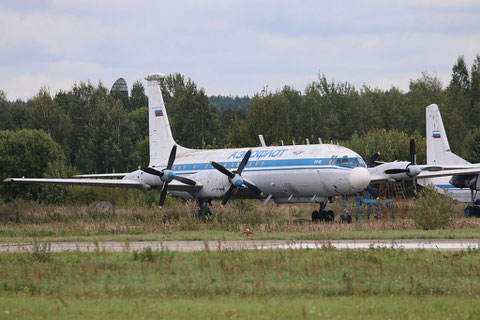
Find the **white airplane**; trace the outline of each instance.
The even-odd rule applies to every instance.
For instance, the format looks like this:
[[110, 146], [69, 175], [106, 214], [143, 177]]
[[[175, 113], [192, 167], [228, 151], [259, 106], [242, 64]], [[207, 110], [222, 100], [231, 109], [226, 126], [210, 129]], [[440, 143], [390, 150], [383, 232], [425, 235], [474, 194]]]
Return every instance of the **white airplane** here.
[[[440, 165], [446, 168], [456, 170], [462, 169], [474, 170], [480, 168], [480, 164], [471, 164], [466, 160], [451, 152], [449, 144], [439, 109], [436, 104], [431, 104], [426, 109], [427, 164], [433, 167]], [[480, 216], [480, 207], [476, 206], [480, 203], [480, 197], [477, 193], [480, 188], [480, 184], [479, 173], [471, 172], [468, 174], [449, 176], [420, 180], [419, 184], [426, 186], [430, 184], [434, 185], [437, 191], [441, 193], [448, 192], [456, 200], [463, 202], [470, 202], [470, 204], [465, 210], [466, 217], [475, 216]]]
[[[245, 198], [264, 199], [264, 205], [271, 199], [276, 203], [320, 203], [320, 211], [312, 211], [312, 221], [333, 221], [335, 216], [332, 210], [325, 211], [327, 201], [338, 195], [342, 198], [345, 213], [340, 217], [342, 221], [350, 222], [351, 218], [347, 209], [347, 196], [357, 193], [365, 189], [371, 183], [403, 178], [412, 178], [413, 173], [420, 177], [425, 174], [432, 176], [432, 172], [412, 171], [413, 165], [409, 162], [396, 162], [392, 164], [385, 164], [385, 171], [376, 168], [367, 169], [364, 161], [356, 152], [341, 146], [330, 144], [318, 144], [227, 149], [205, 150], [188, 149], [177, 145], [173, 138], [159, 83], [164, 74], [151, 74], [146, 76], [149, 101], [149, 135], [150, 165], [129, 173], [80, 175], [70, 179], [32, 178], [7, 178], [3, 182], [36, 183], [45, 183], [115, 187], [131, 187], [145, 190], [161, 189], [160, 206], [164, 203], [167, 192], [178, 197], [196, 200], [200, 209], [199, 214], [209, 214], [208, 204], [214, 199], [223, 199], [221, 204], [226, 204], [230, 198]], [[369, 164], [374, 161], [371, 157]]]

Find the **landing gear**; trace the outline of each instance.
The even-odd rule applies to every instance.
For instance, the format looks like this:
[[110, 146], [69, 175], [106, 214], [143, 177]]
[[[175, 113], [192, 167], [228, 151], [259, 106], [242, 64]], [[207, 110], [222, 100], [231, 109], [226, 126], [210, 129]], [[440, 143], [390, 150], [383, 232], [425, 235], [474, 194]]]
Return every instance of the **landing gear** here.
[[212, 214], [210, 208], [208, 207], [212, 205], [211, 200], [208, 200], [197, 198], [197, 203], [199, 207], [198, 215], [199, 219], [201, 217], [207, 217], [211, 215]]
[[335, 213], [331, 210], [326, 211], [324, 210], [326, 206], [326, 202], [324, 202], [320, 204], [320, 211], [316, 210], [312, 212], [312, 222], [316, 223], [325, 221], [326, 222], [333, 222], [335, 218]]
[[467, 206], [465, 210], [465, 215], [467, 218], [472, 217], [480, 217], [480, 208], [478, 205], [479, 200], [475, 201], [475, 197], [478, 191], [471, 189], [471, 205]]
[[350, 223], [352, 222], [352, 218], [350, 214], [348, 213], [347, 200], [348, 200], [347, 196], [342, 196], [342, 200], [344, 209], [344, 215], [341, 215], [340, 217], [340, 221], [344, 223]]

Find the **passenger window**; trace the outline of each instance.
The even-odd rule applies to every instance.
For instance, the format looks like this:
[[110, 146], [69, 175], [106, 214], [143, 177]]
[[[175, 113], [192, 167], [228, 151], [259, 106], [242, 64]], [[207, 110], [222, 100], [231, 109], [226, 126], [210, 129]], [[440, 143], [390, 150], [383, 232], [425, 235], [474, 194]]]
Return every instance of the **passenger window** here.
[[348, 164], [348, 158], [347, 157], [343, 157], [342, 162], [342, 164]]
[[341, 159], [336, 159], [336, 160], [335, 164], [338, 165], [342, 164], [341, 163]]

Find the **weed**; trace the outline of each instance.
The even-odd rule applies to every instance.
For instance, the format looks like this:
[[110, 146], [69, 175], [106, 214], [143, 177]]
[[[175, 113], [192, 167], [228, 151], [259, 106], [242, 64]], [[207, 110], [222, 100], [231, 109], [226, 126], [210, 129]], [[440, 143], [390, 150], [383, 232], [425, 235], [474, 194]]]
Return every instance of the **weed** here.
[[53, 258], [51, 251], [51, 243], [49, 242], [41, 242], [34, 239], [32, 243], [32, 245], [30, 253], [30, 256], [34, 261], [43, 262], [41, 263], [50, 262]]
[[454, 212], [453, 199], [449, 196], [440, 194], [434, 190], [434, 186], [428, 186], [421, 191], [418, 198], [414, 202], [412, 209], [412, 216], [414, 221], [418, 228], [426, 230], [445, 228], [451, 225], [453, 221], [453, 210]]

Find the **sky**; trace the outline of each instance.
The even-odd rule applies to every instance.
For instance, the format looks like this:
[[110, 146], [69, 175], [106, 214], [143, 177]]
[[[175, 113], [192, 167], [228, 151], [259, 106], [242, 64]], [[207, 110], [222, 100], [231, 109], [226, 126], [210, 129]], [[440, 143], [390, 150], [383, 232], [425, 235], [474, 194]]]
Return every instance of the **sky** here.
[[48, 87], [52, 95], [59, 90], [70, 90], [75, 82], [88, 81], [96, 85], [101, 81], [108, 89], [119, 76], [125, 78], [129, 86], [149, 73], [159, 72], [167, 74], [178, 72], [190, 78], [209, 95], [252, 95], [259, 92], [265, 87], [273, 91], [288, 85], [302, 91], [322, 73], [330, 80], [352, 83], [357, 89], [364, 85], [385, 90], [393, 86], [408, 92], [409, 81], [420, 78], [423, 71], [436, 75], [446, 87], [450, 80], [451, 70], [459, 55], [464, 55], [468, 68], [480, 51], [480, 0], [397, 0], [335, 1], [311, 0], [299, 1], [265, 0], [261, 1], [197, 0], [166, 1], [154, 0], [86, 0], [80, 1], [58, 0], [0, 0], [0, 89], [6, 93], [8, 100], [28, 99], [36, 95], [41, 87]]

